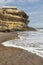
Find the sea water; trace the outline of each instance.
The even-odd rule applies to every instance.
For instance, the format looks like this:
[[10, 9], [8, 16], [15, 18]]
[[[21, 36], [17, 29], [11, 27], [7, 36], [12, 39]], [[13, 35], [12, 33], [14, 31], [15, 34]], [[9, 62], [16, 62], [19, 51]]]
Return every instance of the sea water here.
[[21, 32], [17, 32], [19, 37], [20, 37], [20, 39], [16, 39], [12, 40], [2, 43], [4, 46], [12, 47], [16, 47], [24, 49], [32, 53], [39, 55], [39, 56], [43, 57], [43, 29], [36, 29], [39, 31], [27, 31]]

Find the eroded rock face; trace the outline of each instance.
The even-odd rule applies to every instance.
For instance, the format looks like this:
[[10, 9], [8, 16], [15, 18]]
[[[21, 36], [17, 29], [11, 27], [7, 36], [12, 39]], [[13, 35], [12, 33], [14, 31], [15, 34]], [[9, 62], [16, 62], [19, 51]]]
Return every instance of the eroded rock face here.
[[28, 26], [26, 25], [29, 23], [28, 16], [24, 11], [21, 11], [14, 7], [2, 7], [4, 8], [0, 8], [0, 31], [4, 31], [8, 30], [8, 31], [21, 30], [29, 30]]

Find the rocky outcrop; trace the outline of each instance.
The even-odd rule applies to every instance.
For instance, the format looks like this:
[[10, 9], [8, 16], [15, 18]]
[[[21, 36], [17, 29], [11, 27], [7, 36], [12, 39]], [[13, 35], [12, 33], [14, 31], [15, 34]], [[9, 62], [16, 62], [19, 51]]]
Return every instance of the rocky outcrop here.
[[29, 22], [29, 16], [23, 11], [18, 10], [16, 7], [3, 7], [1, 8], [0, 9], [0, 31], [15, 31], [16, 30], [20, 31], [21, 29], [21, 31], [26, 30], [36, 30], [27, 26], [29, 25], [27, 25]]

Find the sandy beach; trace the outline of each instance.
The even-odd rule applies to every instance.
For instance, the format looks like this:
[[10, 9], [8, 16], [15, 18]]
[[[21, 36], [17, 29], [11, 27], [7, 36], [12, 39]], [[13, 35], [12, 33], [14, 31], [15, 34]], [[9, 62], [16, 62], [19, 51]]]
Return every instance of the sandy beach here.
[[12, 39], [16, 39], [19, 38], [17, 34], [15, 33], [11, 33], [13, 32], [9, 33], [0, 33], [0, 65], [43, 65], [43, 58], [40, 57], [25, 50], [19, 48], [7, 47], [2, 46], [1, 43]]
[[14, 48], [8, 47], [0, 46], [0, 65], [43, 65], [43, 58], [40, 57], [25, 50], [18, 48]]

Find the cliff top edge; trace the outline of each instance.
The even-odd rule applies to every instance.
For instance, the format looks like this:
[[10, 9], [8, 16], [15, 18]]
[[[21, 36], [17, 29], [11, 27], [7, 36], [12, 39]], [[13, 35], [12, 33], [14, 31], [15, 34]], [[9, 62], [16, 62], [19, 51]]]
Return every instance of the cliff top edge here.
[[0, 7], [1, 8], [13, 8], [17, 9], [17, 7], [15, 6], [4, 6]]

